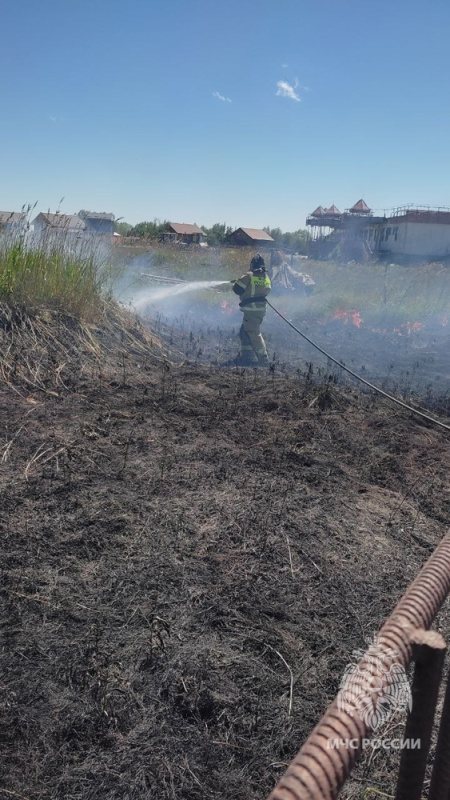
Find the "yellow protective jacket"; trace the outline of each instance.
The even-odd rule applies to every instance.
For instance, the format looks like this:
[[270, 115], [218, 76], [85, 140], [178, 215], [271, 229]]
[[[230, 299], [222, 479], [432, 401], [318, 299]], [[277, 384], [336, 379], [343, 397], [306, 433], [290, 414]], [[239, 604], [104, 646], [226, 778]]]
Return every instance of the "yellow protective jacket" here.
[[261, 270], [254, 273], [250, 271], [233, 283], [233, 291], [240, 296], [240, 305], [241, 309], [246, 311], [259, 310], [257, 311], [265, 310], [265, 298], [269, 293], [271, 289], [271, 281], [265, 270]]

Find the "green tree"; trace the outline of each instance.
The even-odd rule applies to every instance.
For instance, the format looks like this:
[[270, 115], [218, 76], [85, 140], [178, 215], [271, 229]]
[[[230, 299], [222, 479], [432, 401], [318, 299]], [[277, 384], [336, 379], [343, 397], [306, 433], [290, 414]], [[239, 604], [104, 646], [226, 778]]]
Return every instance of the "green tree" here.
[[157, 239], [166, 229], [167, 225], [167, 221], [161, 222], [156, 218], [153, 222], [145, 221], [139, 223], [130, 229], [128, 236], [140, 237], [150, 239]]
[[306, 254], [308, 249], [308, 244], [310, 236], [308, 230], [300, 229], [294, 232], [288, 232], [283, 235], [283, 246], [293, 252], [296, 252], [302, 254]]
[[210, 228], [202, 227], [205, 232], [207, 237], [207, 243], [211, 246], [218, 246], [224, 243], [227, 236], [231, 233], [233, 229], [224, 223], [216, 223]]
[[273, 228], [273, 229], [268, 226], [262, 229], [267, 233], [273, 238], [275, 242], [281, 246], [282, 242], [283, 233], [281, 229], [279, 227], [277, 228]]
[[283, 232], [279, 227], [273, 228], [266, 226], [264, 229], [274, 240], [281, 250], [282, 249], [303, 254], [307, 254], [307, 247], [310, 236], [307, 230], [303, 229], [300, 229], [294, 232]]
[[114, 224], [114, 230], [115, 232], [120, 234], [120, 235], [124, 236], [128, 235], [130, 231], [131, 231], [133, 226], [127, 222], [123, 221], [117, 222], [117, 220]]

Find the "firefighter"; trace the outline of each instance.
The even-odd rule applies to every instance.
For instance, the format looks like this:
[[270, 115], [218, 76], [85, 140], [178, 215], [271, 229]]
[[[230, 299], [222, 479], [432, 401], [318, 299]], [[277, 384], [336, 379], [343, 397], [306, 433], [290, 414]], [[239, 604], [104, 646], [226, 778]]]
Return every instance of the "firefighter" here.
[[259, 366], [269, 366], [266, 346], [260, 331], [260, 327], [266, 312], [266, 297], [271, 289], [271, 281], [266, 272], [264, 259], [259, 253], [252, 258], [250, 265], [250, 271], [233, 283], [232, 289], [240, 298], [240, 307], [243, 314], [243, 320], [239, 334], [241, 342], [241, 357], [238, 363], [244, 366], [249, 366], [253, 364], [255, 355]]

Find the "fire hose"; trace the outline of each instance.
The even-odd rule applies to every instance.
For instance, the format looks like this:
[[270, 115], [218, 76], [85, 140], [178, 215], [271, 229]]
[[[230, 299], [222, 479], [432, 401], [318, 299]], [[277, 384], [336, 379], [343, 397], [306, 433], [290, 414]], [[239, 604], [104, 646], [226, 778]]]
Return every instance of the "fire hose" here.
[[356, 373], [333, 357], [294, 325], [266, 299], [266, 304], [271, 307], [274, 312], [288, 325], [298, 334], [316, 349], [330, 360], [357, 380], [392, 402], [438, 426], [450, 432], [450, 426], [411, 406], [386, 392]]
[[[264, 300], [281, 319], [299, 335], [329, 360], [334, 363], [341, 369], [345, 371], [355, 379], [390, 401], [435, 425], [450, 432], [450, 426], [419, 410], [401, 400], [386, 392], [358, 374], [339, 361], [322, 348], [294, 325], [265, 297]], [[180, 278], [169, 278], [165, 276], [158, 276], [141, 273], [141, 277], [146, 277], [162, 283], [173, 284], [177, 284], [184, 283]], [[232, 280], [231, 285], [236, 281]]]

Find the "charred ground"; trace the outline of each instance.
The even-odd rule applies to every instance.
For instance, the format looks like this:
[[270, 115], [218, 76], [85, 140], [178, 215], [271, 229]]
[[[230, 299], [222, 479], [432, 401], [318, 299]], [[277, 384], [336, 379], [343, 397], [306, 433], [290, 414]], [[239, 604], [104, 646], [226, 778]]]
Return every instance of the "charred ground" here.
[[[307, 370], [283, 374], [179, 362], [131, 320], [120, 326], [110, 319], [89, 329], [57, 314], [32, 318], [10, 313], [2, 315], [2, 381], [0, 385], [2, 581], [2, 714], [3, 782], [0, 797], [121, 800], [149, 798], [263, 798], [333, 697], [353, 651], [373, 635], [447, 528], [450, 505], [447, 475], [450, 452], [449, 437], [371, 396], [337, 385], [323, 375], [318, 383]], [[370, 778], [363, 763], [343, 797], [358, 797], [367, 785], [392, 790], [391, 763], [378, 753], [372, 760]], [[448, 635], [450, 621], [443, 613], [439, 624]]]

